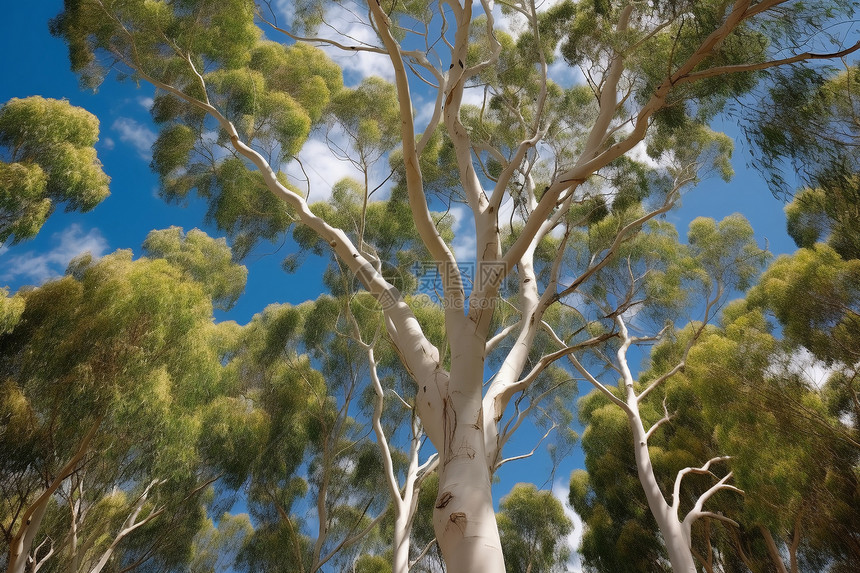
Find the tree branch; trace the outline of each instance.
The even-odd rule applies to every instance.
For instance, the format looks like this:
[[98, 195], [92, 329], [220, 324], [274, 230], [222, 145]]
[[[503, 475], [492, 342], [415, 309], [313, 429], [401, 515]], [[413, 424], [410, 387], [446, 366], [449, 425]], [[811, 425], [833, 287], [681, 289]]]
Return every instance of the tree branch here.
[[844, 57], [860, 49], [860, 40], [850, 47], [840, 51], [826, 54], [821, 54], [809, 52], [805, 52], [791, 57], [754, 64], [743, 64], [724, 66], [720, 66], [697, 72], [690, 73], [678, 79], [674, 82], [676, 86], [717, 76], [738, 73], [757, 71], [804, 61], [823, 59], [834, 59]]

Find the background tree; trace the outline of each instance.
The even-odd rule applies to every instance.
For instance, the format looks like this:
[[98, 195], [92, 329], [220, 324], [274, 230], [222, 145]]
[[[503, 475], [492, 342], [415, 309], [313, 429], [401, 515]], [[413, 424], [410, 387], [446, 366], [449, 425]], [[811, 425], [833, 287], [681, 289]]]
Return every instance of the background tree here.
[[527, 573], [549, 572], [563, 570], [570, 552], [565, 539], [574, 526], [564, 513], [563, 505], [548, 491], [538, 491], [533, 484], [518, 484], [502, 499], [498, 516], [500, 534], [505, 550], [506, 567], [509, 571]]
[[[614, 318], [621, 333], [614, 357], [596, 352], [597, 363], [620, 377], [617, 389], [600, 382], [578, 358], [570, 358], [576, 369], [596, 388], [595, 395], [586, 401], [580, 412], [583, 422], [604, 425], [597, 433], [587, 431], [583, 446], [587, 453], [586, 466], [595, 477], [575, 474], [571, 484], [571, 502], [597, 530], [586, 539], [587, 555], [601, 558], [600, 566], [611, 567], [620, 556], [606, 550], [622, 535], [627, 546], [641, 529], [657, 526], [673, 568], [695, 569], [692, 542], [692, 524], [704, 517], [714, 517], [704, 506], [718, 491], [737, 489], [729, 483], [731, 472], [721, 476], [695, 494], [682, 493], [683, 479], [690, 474], [709, 474], [710, 466], [723, 460], [719, 455], [698, 459], [689, 454], [683, 459], [691, 465], [676, 467], [669, 483], [659, 477], [654, 462], [656, 455], [649, 446], [651, 437], [675, 415], [663, 401], [663, 409], [645, 408], [645, 399], [656, 390], [662, 394], [667, 383], [686, 367], [687, 355], [699, 339], [717, 307], [724, 302], [728, 291], [745, 288], [766, 257], [752, 241], [752, 230], [743, 218], [734, 215], [718, 223], [701, 218], [691, 222], [687, 247], [678, 244], [671, 228], [650, 222], [650, 233], [643, 233], [620, 250], [621, 257], [597, 277], [590, 299], [597, 309], [607, 313], [615, 299], [622, 301]], [[678, 317], [699, 308], [701, 320], [689, 324], [680, 344], [685, 349], [672, 357], [664, 355], [656, 370], [634, 378], [627, 352], [664, 339]], [[621, 492], [630, 493], [631, 483], [611, 475], [632, 461], [654, 522], [644, 518], [645, 525], [621, 518], [630, 511], [630, 502]], [[645, 537], [641, 552], [629, 555], [640, 565], [659, 563], [658, 539]], [[633, 457], [615, 452], [604, 455], [607, 444], [633, 441]], [[613, 268], [613, 264], [627, 266], [627, 277]], [[658, 331], [654, 319], [663, 319], [664, 327]], [[589, 488], [600, 488], [597, 498], [589, 494]]]
[[[848, 534], [857, 518], [852, 508], [857, 494], [856, 466], [857, 452], [854, 437], [827, 407], [828, 393], [811, 384], [799, 369], [792, 342], [773, 337], [773, 325], [751, 298], [734, 302], [725, 308], [720, 326], [705, 329], [698, 344], [689, 351], [684, 370], [667, 381], [662, 390], [647, 397], [641, 407], [654, 418], [666, 412], [666, 422], [649, 438], [649, 451], [663, 492], [671, 489], [679, 471], [698, 460], [724, 455], [723, 469], [709, 467], [704, 476], [687, 475], [680, 490], [682, 508], [693, 507], [699, 495], [713, 484], [714, 476], [728, 475], [744, 495], [726, 491], [707, 500], [710, 513], [692, 526], [692, 547], [704, 571], [815, 571], [840, 570], [856, 560], [856, 537]], [[622, 445], [632, 439], [621, 416], [613, 414], [597, 394], [582, 399], [581, 416], [590, 423], [583, 439], [588, 472], [575, 471], [571, 478], [571, 501], [587, 523], [582, 556], [594, 571], [611, 571], [619, 559], [629, 558], [637, 571], [665, 571], [658, 529], [632, 479], [620, 480], [615, 476], [633, 461]], [[644, 379], [656, 377], [686, 354], [688, 333], [658, 345], [651, 354]]]
[[12, 244], [34, 237], [59, 203], [65, 203], [67, 210], [89, 211], [107, 197], [109, 179], [105, 173], [93, 147], [98, 140], [99, 123], [96, 117], [83, 109], [70, 105], [66, 100], [55, 100], [35, 96], [22, 99], [14, 98], [0, 107], [0, 244], [8, 242]]
[[[323, 298], [299, 306], [273, 305], [254, 318], [237, 337], [227, 371], [237, 383], [232, 393], [220, 399], [209, 433], [214, 435], [209, 456], [227, 462], [227, 486], [246, 495], [256, 527], [239, 556], [239, 564], [250, 570], [265, 569], [307, 571], [348, 567], [362, 553], [376, 553], [381, 545], [390, 545], [391, 538], [380, 542], [381, 529], [395, 495], [401, 496], [398, 475], [414, 481], [425, 468], [419, 468], [420, 431], [414, 427], [415, 436], [408, 458], [386, 441], [383, 426], [402, 416], [402, 403], [394, 404], [395, 412], [383, 412], [382, 397], [375, 392], [381, 388], [374, 358], [368, 363], [367, 352], [373, 357], [372, 346], [359, 344], [361, 332], [380, 328], [361, 319], [378, 318], [366, 308], [372, 300]], [[408, 522], [399, 526], [409, 555]], [[368, 409], [369, 424], [354, 415]], [[377, 445], [369, 439], [370, 432], [377, 432]], [[232, 417], [232, 424], [220, 423], [224, 416]], [[407, 490], [416, 485], [407, 481]]]
[[[177, 263], [160, 258], [132, 260], [131, 251], [119, 251], [96, 262], [87, 254], [72, 262], [66, 277], [18, 294], [7, 303], [21, 318], [0, 337], [3, 401], [2, 463], [4, 564], [9, 572], [33, 571], [61, 556], [64, 566], [74, 571], [100, 572], [108, 563], [183, 562], [188, 556], [190, 541], [203, 518], [199, 493], [217, 477], [197, 454], [200, 409], [222, 390], [220, 329], [213, 324], [211, 293], [218, 292], [232, 300], [244, 286], [244, 279], [235, 282], [230, 293], [194, 274], [194, 266], [203, 267], [215, 277], [245, 275], [231, 260], [226, 242], [213, 240], [198, 232], [190, 232], [191, 242], [175, 229], [151, 234], [152, 242], [171, 234], [177, 241], [160, 253], [174, 255]], [[158, 518], [162, 529], [152, 527]]]

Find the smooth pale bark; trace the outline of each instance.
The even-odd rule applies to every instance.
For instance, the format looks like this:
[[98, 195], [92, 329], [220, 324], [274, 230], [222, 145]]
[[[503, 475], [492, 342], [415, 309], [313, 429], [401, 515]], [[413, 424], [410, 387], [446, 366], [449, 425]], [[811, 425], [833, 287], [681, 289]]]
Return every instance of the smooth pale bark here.
[[[413, 423], [413, 436], [410, 453], [410, 460], [406, 475], [405, 485], [401, 495], [397, 497], [397, 503], [395, 524], [393, 554], [393, 568], [392, 573], [407, 573], [414, 563], [410, 563], [409, 558], [412, 526], [418, 505], [421, 481], [435, 468], [438, 459], [435, 455], [420, 467], [418, 463], [421, 436], [417, 418]], [[419, 560], [423, 557], [424, 551], [415, 561]]]
[[637, 406], [635, 410], [628, 412], [628, 418], [633, 432], [635, 457], [638, 477], [645, 493], [649, 508], [657, 523], [665, 544], [674, 573], [696, 573], [695, 562], [692, 552], [689, 532], [677, 518], [663, 496], [654, 474], [649, 452], [645, 430]]
[[677, 507], [671, 507], [666, 501], [661, 491], [654, 472], [648, 448], [648, 434], [644, 428], [639, 409], [639, 398], [635, 391], [633, 377], [628, 365], [626, 354], [632, 341], [622, 318], [618, 316], [617, 323], [621, 330], [623, 342], [617, 353], [626, 389], [626, 411], [633, 436], [637, 473], [648, 503], [663, 538], [674, 573], [696, 573], [695, 562], [692, 552], [689, 532], [677, 518]]
[[439, 475], [439, 491], [435, 506], [433, 520], [437, 541], [450, 573], [464, 573], [472, 571], [504, 571], [504, 563], [492, 500], [490, 473], [486, 460], [483, 417], [482, 386], [485, 340], [467, 327], [469, 321], [464, 319], [464, 327], [449, 333], [451, 349], [451, 378], [447, 393], [443, 398], [444, 409], [442, 413], [444, 438], [440, 454]]

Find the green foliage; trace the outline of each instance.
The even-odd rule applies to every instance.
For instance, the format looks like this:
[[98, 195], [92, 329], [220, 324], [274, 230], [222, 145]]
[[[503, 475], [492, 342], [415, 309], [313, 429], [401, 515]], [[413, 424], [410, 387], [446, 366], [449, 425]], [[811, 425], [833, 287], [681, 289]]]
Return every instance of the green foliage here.
[[[723, 452], [732, 456], [731, 466], [738, 484], [745, 492], [740, 520], [749, 527], [763, 525], [778, 538], [787, 540], [796, 534], [803, 538], [800, 551], [809, 560], [822, 553], [856, 559], [856, 550], [841, 537], [843, 528], [857, 522], [857, 512], [843, 510], [844, 504], [857, 497], [856, 448], [845, 441], [841, 423], [829, 415], [817, 390], [792, 370], [792, 362], [798, 359], [784, 353], [783, 347], [770, 332], [770, 326], [759, 309], [738, 303], [726, 310], [724, 328], [691, 352], [688, 374], [702, 401], [702, 414]], [[797, 519], [812, 519], [797, 530]]]
[[233, 263], [232, 254], [224, 239], [213, 240], [200, 230], [195, 229], [185, 234], [179, 226], [163, 230], [150, 232], [143, 245], [144, 252], [151, 257], [165, 259], [174, 265], [185, 270], [192, 279], [203, 285], [216, 307], [226, 310], [233, 306], [244, 290], [247, 274], [246, 267]]
[[[774, 193], [784, 193], [791, 190], [799, 177], [802, 183], [814, 188], [821, 187], [831, 204], [838, 204], [846, 191], [850, 194], [857, 184], [850, 184], [860, 166], [857, 147], [858, 127], [855, 120], [860, 103], [857, 96], [860, 78], [856, 65], [844, 65], [840, 71], [831, 66], [814, 67], [798, 66], [773, 72], [774, 81], [765, 97], [772, 104], [755, 108], [745, 129], [747, 137], [757, 151], [753, 163], [768, 176], [768, 181]], [[836, 206], [830, 213], [834, 220], [841, 219]], [[789, 177], [784, 174], [787, 165], [791, 166]], [[849, 218], [856, 217], [850, 209], [846, 214]]]
[[809, 249], [801, 249], [793, 255], [783, 255], [774, 262], [763, 276], [759, 285], [750, 294], [750, 301], [772, 311], [784, 328], [785, 336], [790, 342], [804, 346], [820, 359], [828, 363], [841, 362], [847, 365], [857, 364], [860, 357], [855, 342], [860, 334], [860, 259], [844, 260], [833, 249], [823, 244], [817, 244]]
[[203, 528], [195, 535], [192, 559], [188, 567], [189, 573], [213, 573], [229, 570], [246, 539], [254, 530], [247, 514], [232, 515], [225, 512], [218, 521], [217, 525], [208, 519]]
[[799, 247], [812, 248], [816, 242], [825, 241], [844, 259], [860, 259], [860, 234], [857, 230], [860, 225], [860, 178], [855, 173], [845, 177], [837, 170], [819, 179], [820, 187], [804, 189], [797, 193], [790, 204], [786, 206], [787, 227], [789, 234]]
[[362, 162], [369, 161], [373, 155], [389, 152], [398, 144], [400, 136], [400, 117], [396, 91], [393, 85], [377, 77], [370, 77], [363, 80], [356, 89], [346, 89], [339, 92], [332, 103], [331, 111], [352, 142]]
[[562, 504], [548, 491], [538, 491], [533, 484], [518, 484], [500, 501], [500, 513], [496, 516], [505, 552], [506, 570], [518, 573], [532, 572], [536, 573], [555, 571], [564, 564], [569, 556], [569, 550], [565, 545], [564, 537], [572, 530], [573, 524], [564, 513]]
[[[19, 316], [0, 336], [4, 431], [0, 436], [0, 479], [18, 492], [4, 499], [1, 511], [4, 532], [16, 531], [24, 509], [44, 490], [43, 476], [55, 475], [79, 449], [83, 437], [92, 427], [98, 429], [81, 463], [53, 499], [37, 541], [64, 538], [74, 526], [80, 546], [57, 546], [57, 555], [89, 572], [132, 516], [140, 499], [139, 526], [113, 550], [116, 560], [147, 559], [152, 566], [179, 567], [190, 558], [191, 541], [203, 517], [199, 499], [214, 471], [201, 457], [197, 442], [201, 435], [200, 414], [210, 408], [210, 400], [221, 392], [222, 359], [212, 315], [211, 286], [204, 276], [195, 277], [185, 259], [172, 257], [180, 252], [165, 248], [157, 254], [167, 257], [132, 259], [131, 251], [118, 251], [95, 262], [89, 256], [73, 261], [66, 277], [20, 293], [3, 303], [6, 316]], [[201, 248], [219, 244], [198, 231], [192, 243]], [[152, 237], [181, 236], [181, 230], [170, 230]], [[161, 527], [173, 532], [164, 538]]]
[[24, 309], [24, 301], [22, 297], [18, 296], [14, 296], [10, 297], [7, 289], [0, 289], [0, 335], [4, 334], [11, 331], [19, 320]]
[[0, 244], [8, 241], [12, 244], [34, 237], [59, 203], [64, 203], [67, 210], [89, 211], [107, 197], [109, 178], [104, 173], [93, 147], [98, 139], [99, 122], [96, 117], [81, 108], [71, 106], [66, 100], [55, 100], [35, 96], [23, 99], [14, 98], [0, 108]]
[[691, 222], [688, 237], [689, 243], [696, 253], [697, 261], [705, 272], [723, 289], [728, 289], [742, 291], [746, 290], [757, 276], [769, 255], [757, 246], [753, 238], [753, 231], [747, 220], [740, 215], [736, 214], [724, 219], [717, 224], [714, 220], [700, 217]]
[[378, 555], [361, 555], [355, 563], [354, 570], [357, 573], [390, 573], [392, 570], [390, 560]]

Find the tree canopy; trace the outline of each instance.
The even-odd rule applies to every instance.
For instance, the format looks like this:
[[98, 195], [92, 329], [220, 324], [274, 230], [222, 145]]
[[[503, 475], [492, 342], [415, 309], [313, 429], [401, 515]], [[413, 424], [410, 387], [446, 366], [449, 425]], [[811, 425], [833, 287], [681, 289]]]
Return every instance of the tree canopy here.
[[[88, 491], [93, 514], [121, 527], [97, 563], [169, 569], [231, 561], [247, 570], [280, 571], [445, 569], [452, 572], [552, 569], [566, 554], [558, 539], [569, 527], [558, 504], [528, 486], [514, 488], [495, 515], [492, 484], [499, 469], [544, 448], [556, 464], [575, 443], [573, 399], [581, 382], [595, 388], [580, 404], [588, 474], [574, 474], [570, 498], [589, 524], [583, 548], [589, 567], [608, 570], [626, 563], [693, 573], [776, 555], [796, 563], [837, 563], [848, 544], [821, 509], [851, 498], [855, 431], [838, 417], [856, 393], [856, 274], [852, 222], [855, 194], [853, 69], [829, 67], [853, 54], [854, 3], [781, 0], [618, 2], [363, 2], [208, 0], [66, 0], [50, 31], [68, 45], [71, 67], [90, 88], [115, 78], [154, 89], [152, 164], [163, 197], [173, 203], [206, 202], [206, 223], [227, 239], [172, 228], [150, 234], [137, 261], [127, 252], [73, 261], [66, 278], [0, 299], [6, 418], [20, 420], [24, 438], [8, 444], [25, 483], [3, 523], [10, 544], [9, 569], [17, 573], [60, 550], [84, 560], [86, 524], [72, 518], [61, 549], [52, 507], [64, 500], [78, 516]], [[764, 92], [775, 104], [750, 115], [749, 133], [764, 168], [775, 174], [785, 158], [809, 164], [807, 185], [787, 214], [803, 253], [774, 262], [741, 306], [727, 301], [753, 286], [767, 258], [742, 216], [694, 219], [684, 243], [666, 218], [689, 190], [708, 175], [730, 179], [733, 141], [713, 128], [714, 120]], [[104, 195], [106, 182], [92, 153], [96, 124], [85, 113], [41, 100], [19, 100], [4, 106], [0, 131], [12, 161], [8, 212], [26, 220], [0, 240], [26, 238], [57, 199], [86, 210]], [[248, 274], [236, 263], [260, 245], [289, 241], [283, 269], [300, 274], [319, 267], [320, 297], [303, 303], [269, 305], [244, 326], [212, 322], [212, 305], [228, 310], [238, 299]], [[802, 347], [827, 364], [845, 366], [831, 398], [795, 382], [786, 363]], [[778, 495], [799, 519], [807, 510], [824, 514], [810, 541], [765, 505]], [[815, 491], [821, 472], [790, 477], [786, 469], [819, 448], [827, 448], [825, 488]], [[833, 160], [821, 161], [803, 135], [840, 125]], [[356, 176], [321, 184], [307, 174], [339, 159], [350, 163]], [[343, 57], [372, 59], [385, 78], [347, 73]], [[799, 414], [799, 426], [820, 432], [791, 444], [787, 427]], [[244, 499], [251, 518], [222, 517], [230, 500]], [[177, 534], [161, 540], [154, 524], [169, 515]], [[304, 158], [302, 149], [322, 142], [331, 156]], [[784, 345], [771, 334], [770, 314], [785, 329]], [[747, 396], [749, 389], [774, 387], [773, 399]], [[698, 370], [713, 359], [726, 377]], [[763, 470], [750, 461], [762, 450], [770, 456]], [[545, 520], [533, 521], [535, 504], [547, 510]], [[813, 296], [802, 297], [801, 281], [811, 281]], [[746, 522], [762, 529], [754, 540], [743, 527]], [[515, 434], [533, 442], [522, 451]]]
[[103, 171], [93, 146], [98, 141], [99, 121], [94, 115], [63, 100], [54, 100], [34, 96], [22, 99], [15, 98], [0, 106], [0, 245], [8, 241], [12, 244], [34, 237], [59, 203], [65, 204], [67, 210], [89, 211], [108, 196], [109, 178]]

